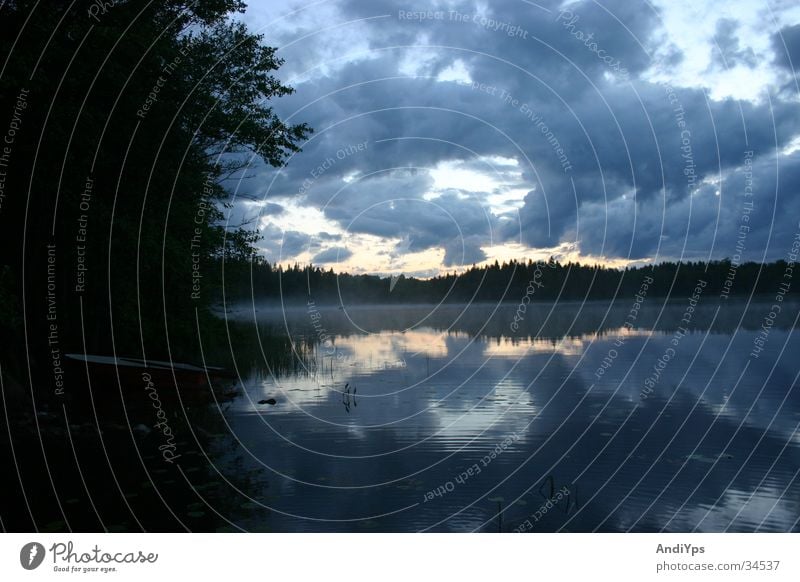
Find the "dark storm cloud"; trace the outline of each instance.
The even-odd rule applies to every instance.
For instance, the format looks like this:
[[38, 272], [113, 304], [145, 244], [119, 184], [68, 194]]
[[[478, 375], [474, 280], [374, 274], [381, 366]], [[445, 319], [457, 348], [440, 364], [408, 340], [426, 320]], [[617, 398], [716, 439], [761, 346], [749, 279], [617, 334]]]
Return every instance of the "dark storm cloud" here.
[[321, 252], [314, 256], [312, 260], [312, 264], [321, 264], [338, 263], [346, 260], [351, 257], [353, 253], [349, 249], [342, 247], [334, 247]]
[[[567, 176], [555, 176], [545, 182], [545, 191], [529, 195], [521, 212], [524, 233], [531, 244], [551, 244], [569, 231], [576, 229], [576, 197], [579, 205], [593, 204], [593, 208], [605, 214], [603, 207], [625, 195], [631, 196], [635, 192], [639, 213], [663, 206], [677, 206], [706, 179], [719, 179], [725, 172], [742, 164], [744, 152], [753, 150], [756, 157], [773, 155], [777, 147], [784, 145], [798, 132], [796, 106], [779, 102], [757, 106], [730, 100], [711, 103], [700, 90], [675, 90], [669, 95], [664, 87], [643, 85], [634, 94], [619, 90], [606, 94], [608, 110], [593, 106], [590, 98], [576, 105], [577, 117], [589, 135], [582, 138], [562, 122], [551, 127], [572, 154], [575, 170], [570, 177], [576, 182], [574, 195]], [[634, 235], [627, 219], [612, 220], [620, 205], [608, 206], [609, 227], [617, 236], [623, 232], [629, 238]], [[640, 242], [630, 251], [638, 258], [651, 252], [653, 244], [642, 247]], [[691, 244], [708, 248], [713, 239], [696, 238]], [[550, 236], [544, 241], [546, 230], [542, 227], [549, 218]], [[609, 253], [618, 257], [619, 245], [613, 245]], [[546, 207], [550, 209], [549, 215], [543, 215]]]
[[[653, 199], [636, 205], [636, 225], [634, 229], [634, 205], [632, 200], [619, 199], [607, 205], [589, 206], [582, 209], [580, 220], [583, 248], [588, 252], [635, 258], [674, 258], [699, 259], [732, 257], [743, 248], [742, 259], [753, 260], [786, 258], [795, 236], [799, 233], [800, 202], [800, 151], [788, 156], [783, 156], [778, 167], [775, 156], [765, 156], [753, 162], [752, 167], [746, 166], [744, 155], [739, 167], [729, 172], [719, 185], [704, 184], [693, 196], [665, 205], [663, 200]], [[753, 196], [745, 196], [745, 187], [752, 183]], [[747, 209], [748, 202], [752, 202], [752, 210]], [[607, 218], [609, 229], [603, 228]]]
[[431, 179], [427, 173], [415, 171], [391, 171], [355, 181], [332, 195], [321, 189], [309, 197], [309, 201], [323, 208], [326, 217], [339, 222], [348, 232], [404, 239], [403, 248], [405, 252], [414, 253], [441, 247], [445, 248], [445, 262], [447, 266], [469, 264], [483, 260], [485, 255], [479, 246], [497, 239], [496, 220], [482, 203], [480, 196], [468, 192], [449, 191], [429, 200], [422, 197], [430, 189]]
[[451, 267], [456, 266], [461, 267], [479, 263], [488, 257], [481, 247], [486, 241], [483, 236], [477, 236], [467, 236], [461, 239], [455, 239], [445, 242], [444, 246], [445, 250], [445, 255], [443, 261], [444, 267]]
[[266, 203], [263, 207], [262, 212], [264, 215], [273, 216], [279, 216], [285, 214], [285, 208], [279, 204], [273, 203]]
[[776, 63], [780, 66], [792, 72], [796, 72], [800, 63], [800, 24], [785, 27], [773, 36], [773, 44], [776, 55]]
[[312, 244], [312, 238], [310, 235], [296, 231], [284, 231], [272, 226], [270, 226], [260, 232], [263, 238], [257, 245], [264, 250], [269, 260], [273, 261], [290, 259], [295, 256], [309, 249]]
[[715, 45], [715, 49], [712, 54], [714, 63], [721, 68], [727, 68], [742, 64], [752, 67], [756, 65], [756, 57], [752, 50], [740, 47], [740, 42], [737, 32], [739, 28], [738, 22], [732, 19], [726, 18], [722, 18], [717, 23], [714, 39]]
[[[459, 263], [462, 243], [467, 250], [464, 261], [481, 260], [486, 244], [518, 240], [536, 247], [577, 241], [582, 252], [617, 257], [674, 257], [686, 254], [724, 256], [723, 236], [736, 226], [737, 212], [724, 193], [747, 151], [754, 151], [754, 168], [775, 174], [776, 153], [800, 133], [796, 102], [774, 95], [757, 103], [731, 100], [712, 101], [703, 87], [673, 89], [637, 78], [650, 66], [660, 15], [645, 2], [571, 3], [559, 10], [556, 3], [542, 3], [545, 10], [514, 0], [494, 2], [482, 9], [469, 2], [410, 5], [386, 1], [366, 3], [353, 0], [338, 3], [342, 20], [390, 15], [371, 21], [361, 40], [372, 49], [368, 54], [326, 64], [331, 72], [297, 84], [297, 94], [280, 101], [280, 112], [310, 123], [317, 131], [283, 171], [264, 170], [256, 195], [268, 197], [294, 195], [349, 231], [409, 240], [409, 252], [442, 247], [447, 265]], [[486, 192], [474, 190], [427, 196], [434, 184], [427, 170], [444, 161], [462, 160], [470, 170], [486, 165], [480, 156], [501, 156], [517, 160], [528, 193], [517, 221], [501, 220], [487, 211]], [[722, 19], [716, 27], [716, 65], [752, 64], [751, 53], [735, 21]], [[800, 46], [800, 26], [782, 29], [778, 60], [784, 67]], [[474, 83], [440, 82], [434, 77], [460, 61]], [[397, 10], [440, 10], [443, 17], [422, 22], [400, 18]], [[796, 195], [794, 183], [782, 178], [777, 182], [779, 203], [790, 205]], [[313, 39], [292, 45], [283, 56], [289, 60], [301, 51], [322, 54]], [[779, 157], [777, 164], [783, 176], [793, 176], [795, 159]], [[776, 217], [775, 232], [791, 231], [790, 219], [784, 213]], [[668, 51], [673, 62], [686, 58], [673, 47]], [[401, 66], [416, 68], [416, 76], [402, 75]], [[766, 238], [753, 236], [753, 253]], [[624, 67], [631, 82], [624, 82], [618, 68]]]

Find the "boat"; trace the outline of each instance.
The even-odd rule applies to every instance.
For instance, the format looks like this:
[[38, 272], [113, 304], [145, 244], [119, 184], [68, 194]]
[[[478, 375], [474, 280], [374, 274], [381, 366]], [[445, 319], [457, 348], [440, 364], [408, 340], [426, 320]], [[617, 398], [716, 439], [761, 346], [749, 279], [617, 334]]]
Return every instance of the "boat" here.
[[197, 366], [193, 364], [134, 358], [71, 353], [64, 356], [67, 363], [77, 370], [82, 369], [82, 375], [88, 374], [92, 383], [110, 384], [119, 382], [121, 387], [139, 389], [149, 385], [166, 388], [171, 386], [200, 388], [205, 387], [216, 380], [233, 378], [225, 369], [213, 366]]

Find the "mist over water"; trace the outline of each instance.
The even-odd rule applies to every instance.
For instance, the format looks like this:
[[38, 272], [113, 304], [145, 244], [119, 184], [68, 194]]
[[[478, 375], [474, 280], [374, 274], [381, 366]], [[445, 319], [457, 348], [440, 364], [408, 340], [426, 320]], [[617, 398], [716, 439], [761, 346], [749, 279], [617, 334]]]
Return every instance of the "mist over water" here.
[[[273, 309], [238, 305], [227, 314], [232, 324], [257, 325], [262, 334], [289, 334], [299, 365], [289, 374], [258, 365], [243, 374], [244, 391], [225, 412], [231, 432], [216, 459], [223, 472], [250, 471], [249, 503], [270, 508], [268, 516], [242, 517], [245, 529], [276, 531], [796, 531], [800, 488], [796, 478], [800, 467], [800, 403], [795, 386], [800, 364], [793, 356], [800, 347], [794, 333], [797, 306], [786, 303], [756, 358], [751, 355], [771, 303], [741, 301], [695, 307], [688, 325], [681, 325], [686, 299], [643, 306], [633, 325], [625, 325], [630, 303], [531, 304], [517, 333], [509, 331], [517, 306], [501, 305]], [[258, 405], [258, 401], [275, 397], [276, 406]]]

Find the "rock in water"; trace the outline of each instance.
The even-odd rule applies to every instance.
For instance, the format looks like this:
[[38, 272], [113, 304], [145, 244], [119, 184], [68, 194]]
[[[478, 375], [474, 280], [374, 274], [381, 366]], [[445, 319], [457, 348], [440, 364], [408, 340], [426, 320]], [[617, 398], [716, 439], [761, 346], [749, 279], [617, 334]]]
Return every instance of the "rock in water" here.
[[273, 398], [269, 398], [269, 399], [261, 400], [257, 403], [261, 404], [265, 404], [274, 405], [278, 402]]

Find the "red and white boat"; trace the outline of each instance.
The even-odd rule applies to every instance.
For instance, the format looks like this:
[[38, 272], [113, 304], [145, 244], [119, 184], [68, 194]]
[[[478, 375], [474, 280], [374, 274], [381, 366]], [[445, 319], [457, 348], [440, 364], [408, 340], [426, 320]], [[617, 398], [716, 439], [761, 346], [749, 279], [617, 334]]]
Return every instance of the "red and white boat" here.
[[144, 382], [152, 382], [155, 386], [167, 387], [176, 385], [180, 388], [187, 387], [206, 387], [213, 381], [232, 377], [223, 368], [208, 366], [203, 367], [185, 363], [122, 357], [104, 356], [74, 353], [65, 355], [65, 359], [75, 368], [83, 368], [85, 374], [88, 370], [90, 381], [107, 384], [119, 382], [123, 388], [141, 388]]

